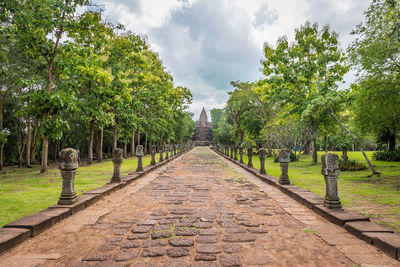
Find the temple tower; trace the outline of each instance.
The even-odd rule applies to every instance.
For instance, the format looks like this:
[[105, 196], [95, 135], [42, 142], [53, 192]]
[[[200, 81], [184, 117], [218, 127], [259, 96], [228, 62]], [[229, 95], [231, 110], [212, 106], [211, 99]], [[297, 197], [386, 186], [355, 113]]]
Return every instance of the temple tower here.
[[195, 140], [197, 145], [205, 146], [209, 145], [212, 140], [212, 136], [211, 123], [209, 122], [208, 121], [206, 112], [204, 108], [203, 106], [203, 108], [198, 121], [197, 120], [196, 125], [195, 132], [192, 139], [194, 142]]

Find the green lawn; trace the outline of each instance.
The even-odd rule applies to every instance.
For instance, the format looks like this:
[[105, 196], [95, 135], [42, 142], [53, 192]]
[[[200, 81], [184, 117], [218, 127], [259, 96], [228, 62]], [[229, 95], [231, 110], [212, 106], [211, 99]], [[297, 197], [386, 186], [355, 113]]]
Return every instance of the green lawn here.
[[[39, 166], [35, 166], [31, 169], [14, 167], [6, 167], [5, 174], [0, 175], [0, 227], [8, 223], [30, 214], [37, 212], [50, 206], [57, 202], [61, 191], [61, 184], [62, 180], [57, 163], [52, 163], [49, 167], [48, 172], [44, 174], [39, 174]], [[87, 164], [83, 162], [77, 171], [75, 181], [75, 189], [77, 194], [80, 195], [85, 192], [101, 186], [109, 182], [113, 174], [113, 162], [109, 159], [99, 164], [96, 163], [90, 166], [84, 166]], [[121, 169], [122, 176], [135, 171], [137, 166], [137, 157], [124, 159]], [[143, 166], [149, 166], [151, 159], [148, 155], [143, 158]], [[158, 163], [159, 155], [157, 152], [156, 160]]]
[[[372, 163], [381, 174], [378, 178], [377, 176], [369, 177], [372, 172], [368, 169], [361, 171], [345, 171], [340, 173], [338, 185], [339, 189], [339, 193], [343, 206], [348, 207], [361, 213], [370, 216], [375, 221], [381, 224], [390, 226], [400, 233], [400, 162], [372, 161]], [[307, 155], [300, 156], [300, 161], [296, 162], [291, 162], [289, 166], [289, 176], [292, 183], [300, 187], [305, 188], [319, 195], [324, 197], [325, 193], [325, 184], [323, 176], [321, 174], [321, 155], [325, 152], [318, 152], [318, 156], [319, 164], [315, 165], [311, 164], [311, 156]], [[275, 177], [280, 177], [280, 167], [279, 163], [274, 163], [273, 158], [269, 157], [266, 161], [266, 169], [267, 173]], [[349, 158], [357, 160], [366, 164], [365, 160], [360, 152], [348, 152]], [[253, 158], [253, 167], [259, 169], [260, 164], [257, 154]], [[366, 152], [371, 160], [373, 152]], [[248, 159], [244, 154], [244, 161], [247, 165]], [[336, 153], [340, 156], [342, 152], [331, 152]]]

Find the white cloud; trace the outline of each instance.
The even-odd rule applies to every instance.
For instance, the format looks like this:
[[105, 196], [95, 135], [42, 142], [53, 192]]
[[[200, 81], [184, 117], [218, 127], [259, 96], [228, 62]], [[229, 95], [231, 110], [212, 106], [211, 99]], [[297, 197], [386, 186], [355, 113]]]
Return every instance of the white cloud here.
[[[203, 106], [207, 109], [223, 106], [227, 98], [226, 92], [231, 90], [230, 81], [236, 80], [251, 81], [259, 79], [262, 75], [259, 71], [260, 65], [259, 61], [263, 58], [263, 42], [274, 44], [281, 35], [287, 35], [289, 40], [293, 40], [295, 30], [307, 20], [311, 22], [318, 21], [321, 25], [330, 24], [332, 29], [338, 32], [342, 46], [346, 46], [353, 40], [349, 33], [362, 19], [363, 11], [369, 6], [369, 1], [361, 0], [304, 0], [300, 1], [292, 0], [250, 0], [246, 1], [232, 0], [102, 0], [106, 7], [106, 14], [110, 19], [124, 24], [128, 30], [148, 36], [152, 49], [159, 53], [164, 63], [174, 76], [176, 85], [186, 86], [193, 92], [194, 102], [191, 106], [191, 110], [197, 119]], [[353, 81], [352, 75], [348, 75], [346, 80]]]

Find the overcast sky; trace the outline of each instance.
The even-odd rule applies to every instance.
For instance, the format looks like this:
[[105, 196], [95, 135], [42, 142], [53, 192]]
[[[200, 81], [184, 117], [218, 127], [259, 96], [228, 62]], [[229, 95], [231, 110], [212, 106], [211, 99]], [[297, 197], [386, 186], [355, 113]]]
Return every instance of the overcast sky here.
[[[139, 34], [147, 35], [152, 50], [158, 52], [166, 67], [173, 74], [175, 86], [185, 86], [192, 91], [194, 98], [190, 110], [195, 113], [194, 120], [198, 119], [203, 106], [209, 115], [209, 109], [223, 107], [227, 99], [227, 92], [232, 90], [229, 82], [238, 80], [243, 81], [254, 81], [262, 78], [260, 61], [263, 57], [263, 43], [267, 42], [274, 45], [280, 36], [287, 35], [289, 40], [293, 40], [294, 30], [307, 21], [317, 22], [321, 25], [329, 24], [333, 30], [339, 33], [341, 45], [344, 49], [352, 40], [351, 31], [363, 18], [363, 13], [371, 1], [365, 0], [224, 0], [96, 0], [104, 5], [106, 17], [110, 20], [124, 24], [127, 29]], [[352, 75], [347, 75], [346, 80], [353, 81]]]

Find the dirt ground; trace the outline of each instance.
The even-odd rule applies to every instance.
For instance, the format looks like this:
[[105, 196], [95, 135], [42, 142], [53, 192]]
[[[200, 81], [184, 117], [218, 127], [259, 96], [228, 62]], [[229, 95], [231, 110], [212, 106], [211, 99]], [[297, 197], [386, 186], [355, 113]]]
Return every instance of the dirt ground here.
[[49, 230], [23, 243], [0, 257], [0, 266], [194, 266], [369, 266], [373, 265], [386, 266], [400, 266], [399, 262], [385, 255], [373, 247], [354, 237], [341, 228], [334, 225], [272, 187], [219, 156], [206, 147], [197, 148], [103, 199], [91, 206], [62, 221]]

